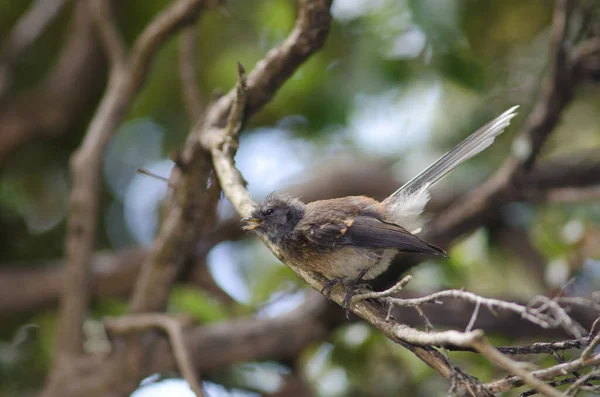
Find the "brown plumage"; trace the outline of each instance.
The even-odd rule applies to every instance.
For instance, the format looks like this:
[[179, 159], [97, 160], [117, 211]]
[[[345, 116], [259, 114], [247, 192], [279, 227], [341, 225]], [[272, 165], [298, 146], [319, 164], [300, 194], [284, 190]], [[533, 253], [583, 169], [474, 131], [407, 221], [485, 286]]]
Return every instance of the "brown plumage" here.
[[[304, 215], [291, 232], [282, 238], [280, 244], [286, 260], [334, 278], [356, 278], [364, 268], [369, 269], [363, 277], [365, 279], [372, 279], [384, 271], [396, 252], [419, 252], [444, 256], [444, 251], [426, 242], [402, 227], [391, 222], [382, 204], [371, 198], [360, 196], [351, 196], [342, 198], [312, 202], [306, 205]], [[386, 252], [386, 249], [394, 252]]]
[[429, 189], [445, 175], [461, 163], [490, 146], [496, 136], [501, 133], [515, 114], [513, 107], [478, 130], [382, 202], [363, 196], [355, 196], [317, 201], [306, 204], [295, 198], [271, 194], [256, 209], [250, 218], [245, 218], [247, 230], [256, 230], [267, 237], [271, 242], [279, 247], [286, 261], [299, 267], [325, 275], [331, 280], [323, 289], [329, 293], [334, 284], [343, 284], [347, 291], [344, 304], [348, 313], [351, 298], [359, 281], [363, 279], [373, 279], [385, 271], [396, 253], [422, 253], [447, 257], [444, 251], [417, 236], [421, 229], [420, 215], [429, 199]]

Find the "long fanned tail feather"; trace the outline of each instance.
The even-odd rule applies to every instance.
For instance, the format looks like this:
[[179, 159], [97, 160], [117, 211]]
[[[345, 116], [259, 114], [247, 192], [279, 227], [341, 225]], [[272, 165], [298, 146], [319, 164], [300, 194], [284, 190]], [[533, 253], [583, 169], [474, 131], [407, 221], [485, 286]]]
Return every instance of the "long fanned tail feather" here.
[[468, 137], [459, 144], [436, 161], [426, 169], [406, 183], [389, 197], [392, 197], [405, 191], [415, 191], [420, 190], [423, 186], [431, 187], [442, 178], [457, 166], [467, 160], [484, 150], [493, 143], [495, 138], [503, 132], [506, 127], [510, 124], [510, 120], [516, 115], [515, 111], [519, 106], [514, 106], [495, 119], [486, 124]]
[[386, 199], [384, 202], [390, 206], [390, 215], [393, 220], [403, 226], [418, 228], [420, 224], [416, 219], [423, 210], [429, 199], [429, 189], [457, 166], [484, 150], [492, 144], [497, 136], [501, 134], [510, 123], [511, 119], [516, 115], [515, 111], [519, 106], [514, 106], [476, 131], [436, 161], [426, 169], [406, 183]]

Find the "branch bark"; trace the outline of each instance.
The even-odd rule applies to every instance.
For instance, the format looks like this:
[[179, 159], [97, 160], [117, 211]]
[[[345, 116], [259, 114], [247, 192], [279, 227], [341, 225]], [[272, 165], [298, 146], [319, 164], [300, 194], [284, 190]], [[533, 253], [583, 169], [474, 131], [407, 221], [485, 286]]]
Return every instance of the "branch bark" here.
[[[195, 16], [203, 2], [199, 0], [179, 0], [147, 26], [135, 43], [126, 65], [113, 64], [106, 93], [103, 98], [80, 147], [73, 155], [71, 162], [73, 182], [70, 204], [66, 242], [67, 266], [67, 277], [61, 301], [58, 335], [58, 351], [62, 354], [76, 354], [81, 353], [83, 338], [82, 328], [89, 297], [89, 261], [93, 250], [99, 202], [99, 193], [102, 185], [101, 176], [101, 160], [106, 145], [118, 127], [122, 123], [137, 92], [141, 86], [154, 54], [162, 42], [187, 18]], [[116, 28], [101, 28], [102, 31], [110, 31], [102, 37], [109, 46], [116, 43]], [[110, 50], [114, 61], [118, 61], [116, 51]], [[110, 19], [98, 18], [104, 23], [111, 23]]]

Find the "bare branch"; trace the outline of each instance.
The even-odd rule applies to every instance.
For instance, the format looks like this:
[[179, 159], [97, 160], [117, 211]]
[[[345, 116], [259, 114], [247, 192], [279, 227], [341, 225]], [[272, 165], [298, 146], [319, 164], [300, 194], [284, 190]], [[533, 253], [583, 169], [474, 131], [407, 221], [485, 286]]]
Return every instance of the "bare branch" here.
[[205, 397], [198, 374], [197, 370], [195, 369], [183, 336], [181, 321], [171, 316], [160, 314], [138, 314], [116, 318], [108, 318], [104, 320], [107, 330], [111, 333], [125, 334], [130, 333], [142, 333], [154, 328], [162, 329], [168, 336], [173, 352], [174, 357], [181, 374], [197, 397]]
[[496, 349], [482, 336], [473, 341], [471, 345], [474, 348], [495, 364], [513, 374], [518, 376], [526, 383], [531, 386], [541, 394], [550, 397], [561, 397], [562, 393], [559, 392], [552, 387], [539, 380], [536, 376], [525, 368], [524, 364], [516, 361], [501, 353]]
[[[66, 243], [67, 265], [67, 281], [62, 295], [58, 334], [58, 351], [67, 354], [76, 354], [81, 352], [83, 339], [82, 327], [89, 298], [89, 263], [94, 244], [101, 184], [101, 160], [106, 145], [126, 115], [133, 100], [143, 81], [153, 55], [160, 44], [187, 18], [194, 18], [203, 1], [179, 0], [158, 16], [142, 33], [136, 41], [126, 67], [113, 67], [106, 92], [91, 122], [80, 148], [74, 153], [71, 163], [73, 179]], [[115, 39], [110, 32], [110, 39]]]
[[[552, 379], [586, 367], [600, 364], [600, 354], [594, 354], [585, 361], [579, 358], [566, 363], [556, 365], [545, 369], [533, 371], [531, 374], [537, 378], [545, 380]], [[506, 378], [486, 384], [486, 387], [493, 393], [500, 393], [513, 388], [523, 385], [522, 380], [517, 376], [510, 376]]]
[[564, 396], [568, 397], [572, 396], [576, 396], [580, 390], [582, 390], [584, 385], [590, 381], [591, 379], [596, 378], [600, 375], [600, 369], [596, 369], [582, 376], [578, 379], [565, 391]]
[[136, 87], [143, 82], [151, 61], [155, 53], [162, 43], [175, 31], [183, 27], [184, 24], [193, 22], [197, 18], [202, 7], [213, 7], [218, 5], [218, 1], [206, 0], [178, 0], [167, 9], [156, 17], [144, 30], [140, 35], [134, 44], [131, 50], [130, 61], [132, 86]]
[[[333, 0], [300, 0], [299, 5], [299, 14], [294, 29], [283, 43], [272, 49], [267, 53], [264, 59], [260, 61], [248, 76], [248, 102], [245, 112], [245, 117], [248, 118], [268, 102], [283, 84], [298, 68], [306, 59], [323, 46], [329, 31], [331, 16], [328, 12]], [[230, 109], [237, 94], [233, 90], [221, 98], [212, 106], [207, 114], [207, 120], [204, 129], [219, 128], [224, 126], [230, 113]]]
[[544, 328], [556, 327], [563, 324], [570, 330], [573, 328], [571, 319], [565, 321], [564, 317], [568, 317], [562, 308], [556, 305], [551, 305], [555, 315], [551, 315], [543, 314], [544, 310], [534, 310], [530, 307], [511, 302], [508, 302], [497, 299], [482, 297], [473, 293], [462, 290], [446, 290], [434, 293], [421, 298], [406, 299], [396, 298], [392, 296], [408, 281], [407, 277], [391, 288], [385, 291], [380, 292], [357, 295], [353, 297], [353, 301], [365, 299], [377, 298], [388, 304], [404, 307], [418, 307], [429, 303], [439, 304], [443, 298], [461, 299], [479, 305], [484, 305], [490, 310], [499, 309], [511, 311], [517, 313], [523, 318]]
[[89, 0], [90, 12], [94, 20], [94, 24], [99, 35], [104, 48], [111, 62], [113, 68], [124, 68], [126, 65], [127, 50], [124, 42], [120, 35], [115, 21], [113, 15], [113, 11], [111, 8], [111, 1], [105, 0]]
[[586, 361], [594, 352], [600, 343], [600, 333], [599, 333], [590, 341], [588, 346], [585, 348], [580, 357], [583, 361]]

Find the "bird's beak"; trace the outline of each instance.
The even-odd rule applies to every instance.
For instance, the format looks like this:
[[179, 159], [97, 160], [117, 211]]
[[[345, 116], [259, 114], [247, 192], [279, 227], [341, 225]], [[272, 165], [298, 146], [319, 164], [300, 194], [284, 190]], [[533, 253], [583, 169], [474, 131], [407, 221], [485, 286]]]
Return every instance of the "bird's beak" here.
[[262, 224], [262, 220], [259, 219], [254, 217], [246, 217], [241, 220], [241, 221], [246, 223], [247, 224], [242, 227], [243, 230], [253, 230], [258, 227]]

